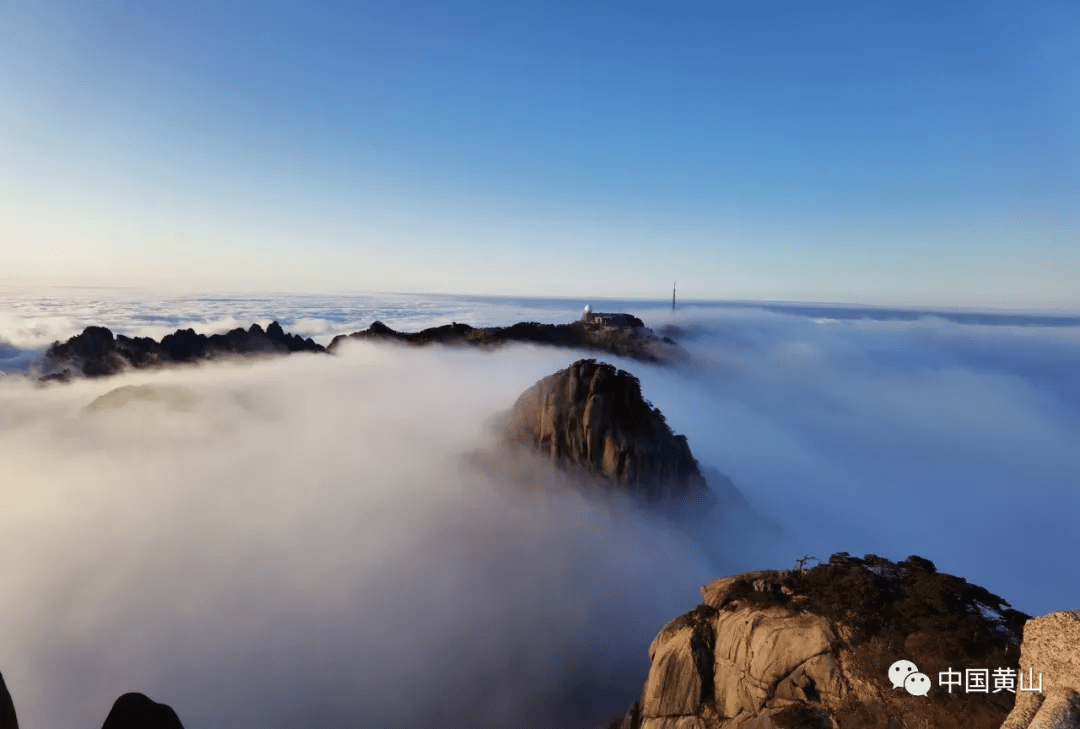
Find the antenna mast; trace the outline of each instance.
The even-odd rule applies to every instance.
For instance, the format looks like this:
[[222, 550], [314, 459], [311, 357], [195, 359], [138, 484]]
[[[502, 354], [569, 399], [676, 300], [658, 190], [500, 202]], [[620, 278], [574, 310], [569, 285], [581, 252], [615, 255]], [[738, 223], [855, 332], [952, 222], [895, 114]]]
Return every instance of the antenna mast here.
[[676, 282], [673, 282], [672, 306], [672, 310], [675, 310], [676, 303], [675, 294], [675, 290], [676, 292], [675, 286]]

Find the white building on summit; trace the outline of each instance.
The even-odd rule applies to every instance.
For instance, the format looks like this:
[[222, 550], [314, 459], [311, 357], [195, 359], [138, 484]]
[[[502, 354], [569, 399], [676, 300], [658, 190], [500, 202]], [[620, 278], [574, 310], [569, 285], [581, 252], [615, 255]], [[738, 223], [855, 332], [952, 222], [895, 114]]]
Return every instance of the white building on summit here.
[[593, 312], [590, 305], [586, 305], [581, 316], [581, 322], [587, 324], [600, 327], [643, 327], [641, 320], [629, 314], [621, 313], [607, 313]]

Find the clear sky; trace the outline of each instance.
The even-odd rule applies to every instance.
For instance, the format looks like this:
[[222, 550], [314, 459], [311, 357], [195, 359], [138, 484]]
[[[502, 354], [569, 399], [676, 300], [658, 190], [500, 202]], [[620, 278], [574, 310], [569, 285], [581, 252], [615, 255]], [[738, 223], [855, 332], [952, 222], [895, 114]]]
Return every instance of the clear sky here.
[[684, 297], [907, 304], [1080, 307], [1080, 3], [1062, 2], [824, 2], [757, 0], [726, 2], [221, 2], [1, 2], [0, 7], [0, 284], [129, 285], [203, 290], [390, 291], [639, 297], [665, 297], [675, 278]]

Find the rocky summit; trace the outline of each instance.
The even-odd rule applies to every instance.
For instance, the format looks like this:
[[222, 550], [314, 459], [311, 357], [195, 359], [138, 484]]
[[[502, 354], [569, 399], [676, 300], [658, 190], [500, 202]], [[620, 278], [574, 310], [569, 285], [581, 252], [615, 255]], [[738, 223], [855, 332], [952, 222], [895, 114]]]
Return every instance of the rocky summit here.
[[669, 495], [704, 494], [708, 489], [684, 435], [674, 435], [660, 411], [642, 397], [639, 381], [631, 374], [595, 360], [584, 359], [539, 381], [523, 393], [498, 426], [504, 438], [539, 451], [560, 466], [582, 471], [637, 494], [657, 498]]
[[[842, 553], [811, 569], [753, 572], [714, 581], [702, 588], [703, 604], [665, 626], [649, 647], [651, 666], [641, 699], [609, 724], [609, 729], [887, 729], [922, 727], [937, 729], [999, 729], [1014, 704], [1015, 691], [951, 692], [939, 684], [940, 673], [973, 669], [1018, 669], [1022, 627], [1028, 616], [1009, 608], [1004, 600], [960, 578], [938, 573], [930, 561], [914, 556], [897, 564], [876, 556], [858, 558]], [[922, 676], [930, 692], [920, 696], [894, 681], [890, 670], [898, 660], [909, 661]], [[1075, 695], [1062, 690], [1045, 701], [1070, 702]]]
[[129, 369], [140, 369], [240, 356], [283, 354], [300, 351], [326, 351], [323, 347], [312, 340], [285, 333], [276, 320], [264, 330], [256, 323], [248, 329], [237, 328], [225, 334], [205, 335], [190, 329], [179, 330], [162, 338], [160, 342], [148, 337], [130, 337], [113, 334], [107, 327], [89, 326], [80, 334], [62, 343], [56, 342], [47, 350], [42, 365], [42, 381], [66, 381], [75, 376], [98, 377], [113, 375]]

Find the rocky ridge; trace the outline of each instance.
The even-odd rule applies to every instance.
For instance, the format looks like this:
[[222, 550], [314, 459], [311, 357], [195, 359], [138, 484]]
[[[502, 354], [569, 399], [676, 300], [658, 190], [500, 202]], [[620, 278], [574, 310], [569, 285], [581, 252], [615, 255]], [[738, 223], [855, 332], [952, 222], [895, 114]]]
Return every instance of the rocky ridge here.
[[396, 331], [377, 321], [365, 330], [335, 337], [327, 348], [310, 339], [287, 333], [276, 320], [265, 329], [256, 323], [247, 329], [237, 328], [223, 334], [203, 335], [189, 329], [178, 330], [158, 341], [151, 338], [116, 335], [106, 327], [91, 326], [64, 342], [53, 342], [37, 368], [42, 382], [66, 382], [75, 377], [103, 377], [134, 369], [144, 369], [214, 360], [290, 354], [296, 352], [334, 352], [347, 340], [399, 342], [417, 345], [437, 344], [494, 347], [511, 343], [523, 343], [601, 351], [651, 362], [669, 361], [680, 356], [681, 350], [670, 337], [658, 337], [637, 318], [627, 314], [619, 314], [611, 325], [602, 321], [565, 324], [545, 324], [525, 322], [506, 327], [474, 328], [466, 324], [455, 323], [411, 333]]
[[129, 369], [141, 369], [227, 358], [282, 354], [303, 351], [322, 352], [326, 349], [312, 340], [285, 333], [279, 323], [275, 321], [264, 330], [256, 323], [248, 329], [237, 328], [225, 334], [206, 335], [197, 333], [192, 329], [179, 330], [162, 338], [160, 342], [148, 337], [130, 337], [113, 334], [107, 327], [92, 326], [63, 343], [56, 342], [47, 350], [42, 365], [43, 381], [69, 381], [73, 376], [100, 377], [113, 375]]
[[615, 324], [579, 321], [566, 324], [547, 324], [532, 322], [521, 322], [510, 326], [477, 328], [459, 322], [411, 333], [396, 331], [376, 320], [367, 330], [334, 337], [328, 348], [331, 352], [349, 339], [403, 342], [416, 345], [441, 344], [491, 347], [513, 343], [524, 343], [599, 351], [649, 362], [660, 362], [674, 359], [681, 351], [670, 337], [658, 337], [636, 317], [622, 314]]

